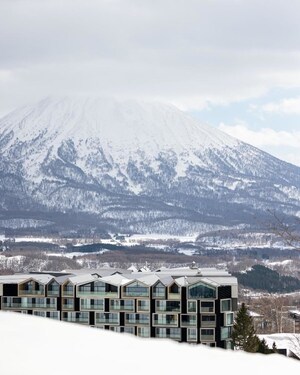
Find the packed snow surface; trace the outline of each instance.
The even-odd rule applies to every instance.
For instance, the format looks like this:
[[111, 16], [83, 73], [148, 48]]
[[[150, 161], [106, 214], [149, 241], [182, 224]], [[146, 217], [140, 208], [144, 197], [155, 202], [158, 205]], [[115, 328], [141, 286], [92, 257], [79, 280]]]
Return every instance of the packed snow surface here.
[[244, 374], [262, 373], [266, 371], [276, 374], [281, 373], [292, 373], [297, 374], [299, 370], [299, 362], [278, 354], [266, 355], [227, 351], [222, 349], [210, 348], [198, 345], [180, 344], [171, 340], [138, 338], [134, 336], [80, 326], [77, 324], [61, 322], [39, 317], [28, 316], [10, 312], [0, 312], [0, 331], [1, 337], [0, 346], [1, 350], [0, 373], [4, 375], [64, 375], [68, 374], [77, 375], [99, 373], [132, 375], [169, 374], [175, 375], [190, 374], [198, 374], [208, 371], [212, 374], [223, 373], [225, 369], [230, 369], [230, 372]]

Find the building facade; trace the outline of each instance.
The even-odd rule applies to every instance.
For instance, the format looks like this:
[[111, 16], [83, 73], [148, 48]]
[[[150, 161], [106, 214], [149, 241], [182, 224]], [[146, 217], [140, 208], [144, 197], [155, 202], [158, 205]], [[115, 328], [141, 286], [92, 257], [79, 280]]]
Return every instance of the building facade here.
[[12, 311], [50, 318], [120, 332], [129, 333], [141, 337], [169, 338], [181, 342], [198, 343], [225, 348], [231, 348], [231, 332], [234, 319], [234, 313], [237, 309], [237, 279], [226, 272], [215, 269], [201, 269], [193, 268], [159, 269], [153, 272], [133, 272], [129, 270], [119, 270], [113, 269], [72, 271], [64, 273], [35, 273], [0, 276], [0, 282], [1, 310]]

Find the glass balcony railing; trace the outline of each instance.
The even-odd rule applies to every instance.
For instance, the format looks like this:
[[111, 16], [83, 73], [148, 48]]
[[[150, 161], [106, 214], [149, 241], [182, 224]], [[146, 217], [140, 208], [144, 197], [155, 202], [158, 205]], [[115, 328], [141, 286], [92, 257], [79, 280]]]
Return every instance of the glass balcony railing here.
[[216, 327], [216, 321], [201, 321], [201, 327], [206, 328], [212, 328]]
[[19, 295], [43, 295], [45, 294], [45, 290], [44, 289], [42, 290], [23, 289], [20, 289], [19, 291]]
[[153, 324], [155, 326], [170, 326], [177, 327], [178, 325], [178, 317], [176, 316], [158, 316], [154, 315]]
[[63, 310], [71, 310], [69, 309], [73, 310], [74, 308], [74, 304], [63, 304], [62, 307]]
[[181, 294], [179, 293], [168, 293], [168, 299], [176, 300], [180, 300], [181, 298]]
[[201, 341], [214, 341], [214, 335], [205, 335], [201, 334]]

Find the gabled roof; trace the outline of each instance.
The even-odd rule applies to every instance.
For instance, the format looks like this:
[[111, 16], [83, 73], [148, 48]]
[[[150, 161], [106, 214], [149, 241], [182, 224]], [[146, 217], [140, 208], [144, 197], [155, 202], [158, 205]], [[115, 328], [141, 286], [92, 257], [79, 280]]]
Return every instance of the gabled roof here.
[[198, 278], [188, 278], [188, 281], [190, 285], [192, 284], [201, 283], [205, 284], [209, 286], [215, 287], [215, 288], [219, 286], [220, 284], [215, 281], [211, 278], [204, 277], [200, 277]]
[[45, 285], [49, 283], [51, 280], [55, 279], [52, 275], [46, 274], [38, 274], [33, 276], [32, 274], [15, 274], [13, 275], [8, 275], [0, 276], [0, 283], [14, 284], [18, 284], [26, 282], [32, 280]]
[[93, 276], [92, 274], [82, 274], [84, 275], [72, 276], [68, 278], [68, 279], [71, 283], [75, 285], [79, 285], [89, 283], [99, 279], [97, 276]]
[[97, 280], [110, 284], [111, 284], [115, 286], [119, 286], [124, 285], [132, 281], [132, 280], [128, 278], [123, 275], [117, 273], [117, 274], [112, 275], [103, 277]]
[[156, 274], [150, 273], [152, 274], [138, 273], [140, 274], [135, 274], [135, 279], [140, 282], [142, 282], [147, 285], [150, 286], [154, 285], [156, 282], [160, 280], [158, 276]]
[[156, 275], [160, 278], [159, 279], [155, 284], [159, 282], [160, 282], [164, 285], [167, 286], [173, 283], [174, 281], [174, 280], [171, 275]]

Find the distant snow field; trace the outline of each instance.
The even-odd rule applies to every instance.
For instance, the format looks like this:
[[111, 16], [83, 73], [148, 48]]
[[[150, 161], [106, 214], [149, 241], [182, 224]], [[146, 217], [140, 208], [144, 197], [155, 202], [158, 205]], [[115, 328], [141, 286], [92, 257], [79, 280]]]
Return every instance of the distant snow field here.
[[276, 354], [269, 355], [253, 354], [229, 351], [197, 345], [182, 344], [166, 339], [143, 339], [129, 335], [85, 327], [75, 324], [62, 322], [10, 312], [0, 312], [0, 333], [1, 337], [0, 346], [1, 353], [0, 374], [7, 375], [65, 375], [70, 374], [74, 375], [107, 373], [108, 374], [152, 375], [173, 374], [171, 375], [198, 374], [208, 371], [213, 374], [228, 372], [245, 374], [264, 373], [267, 369], [268, 373], [299, 373], [299, 361]]

